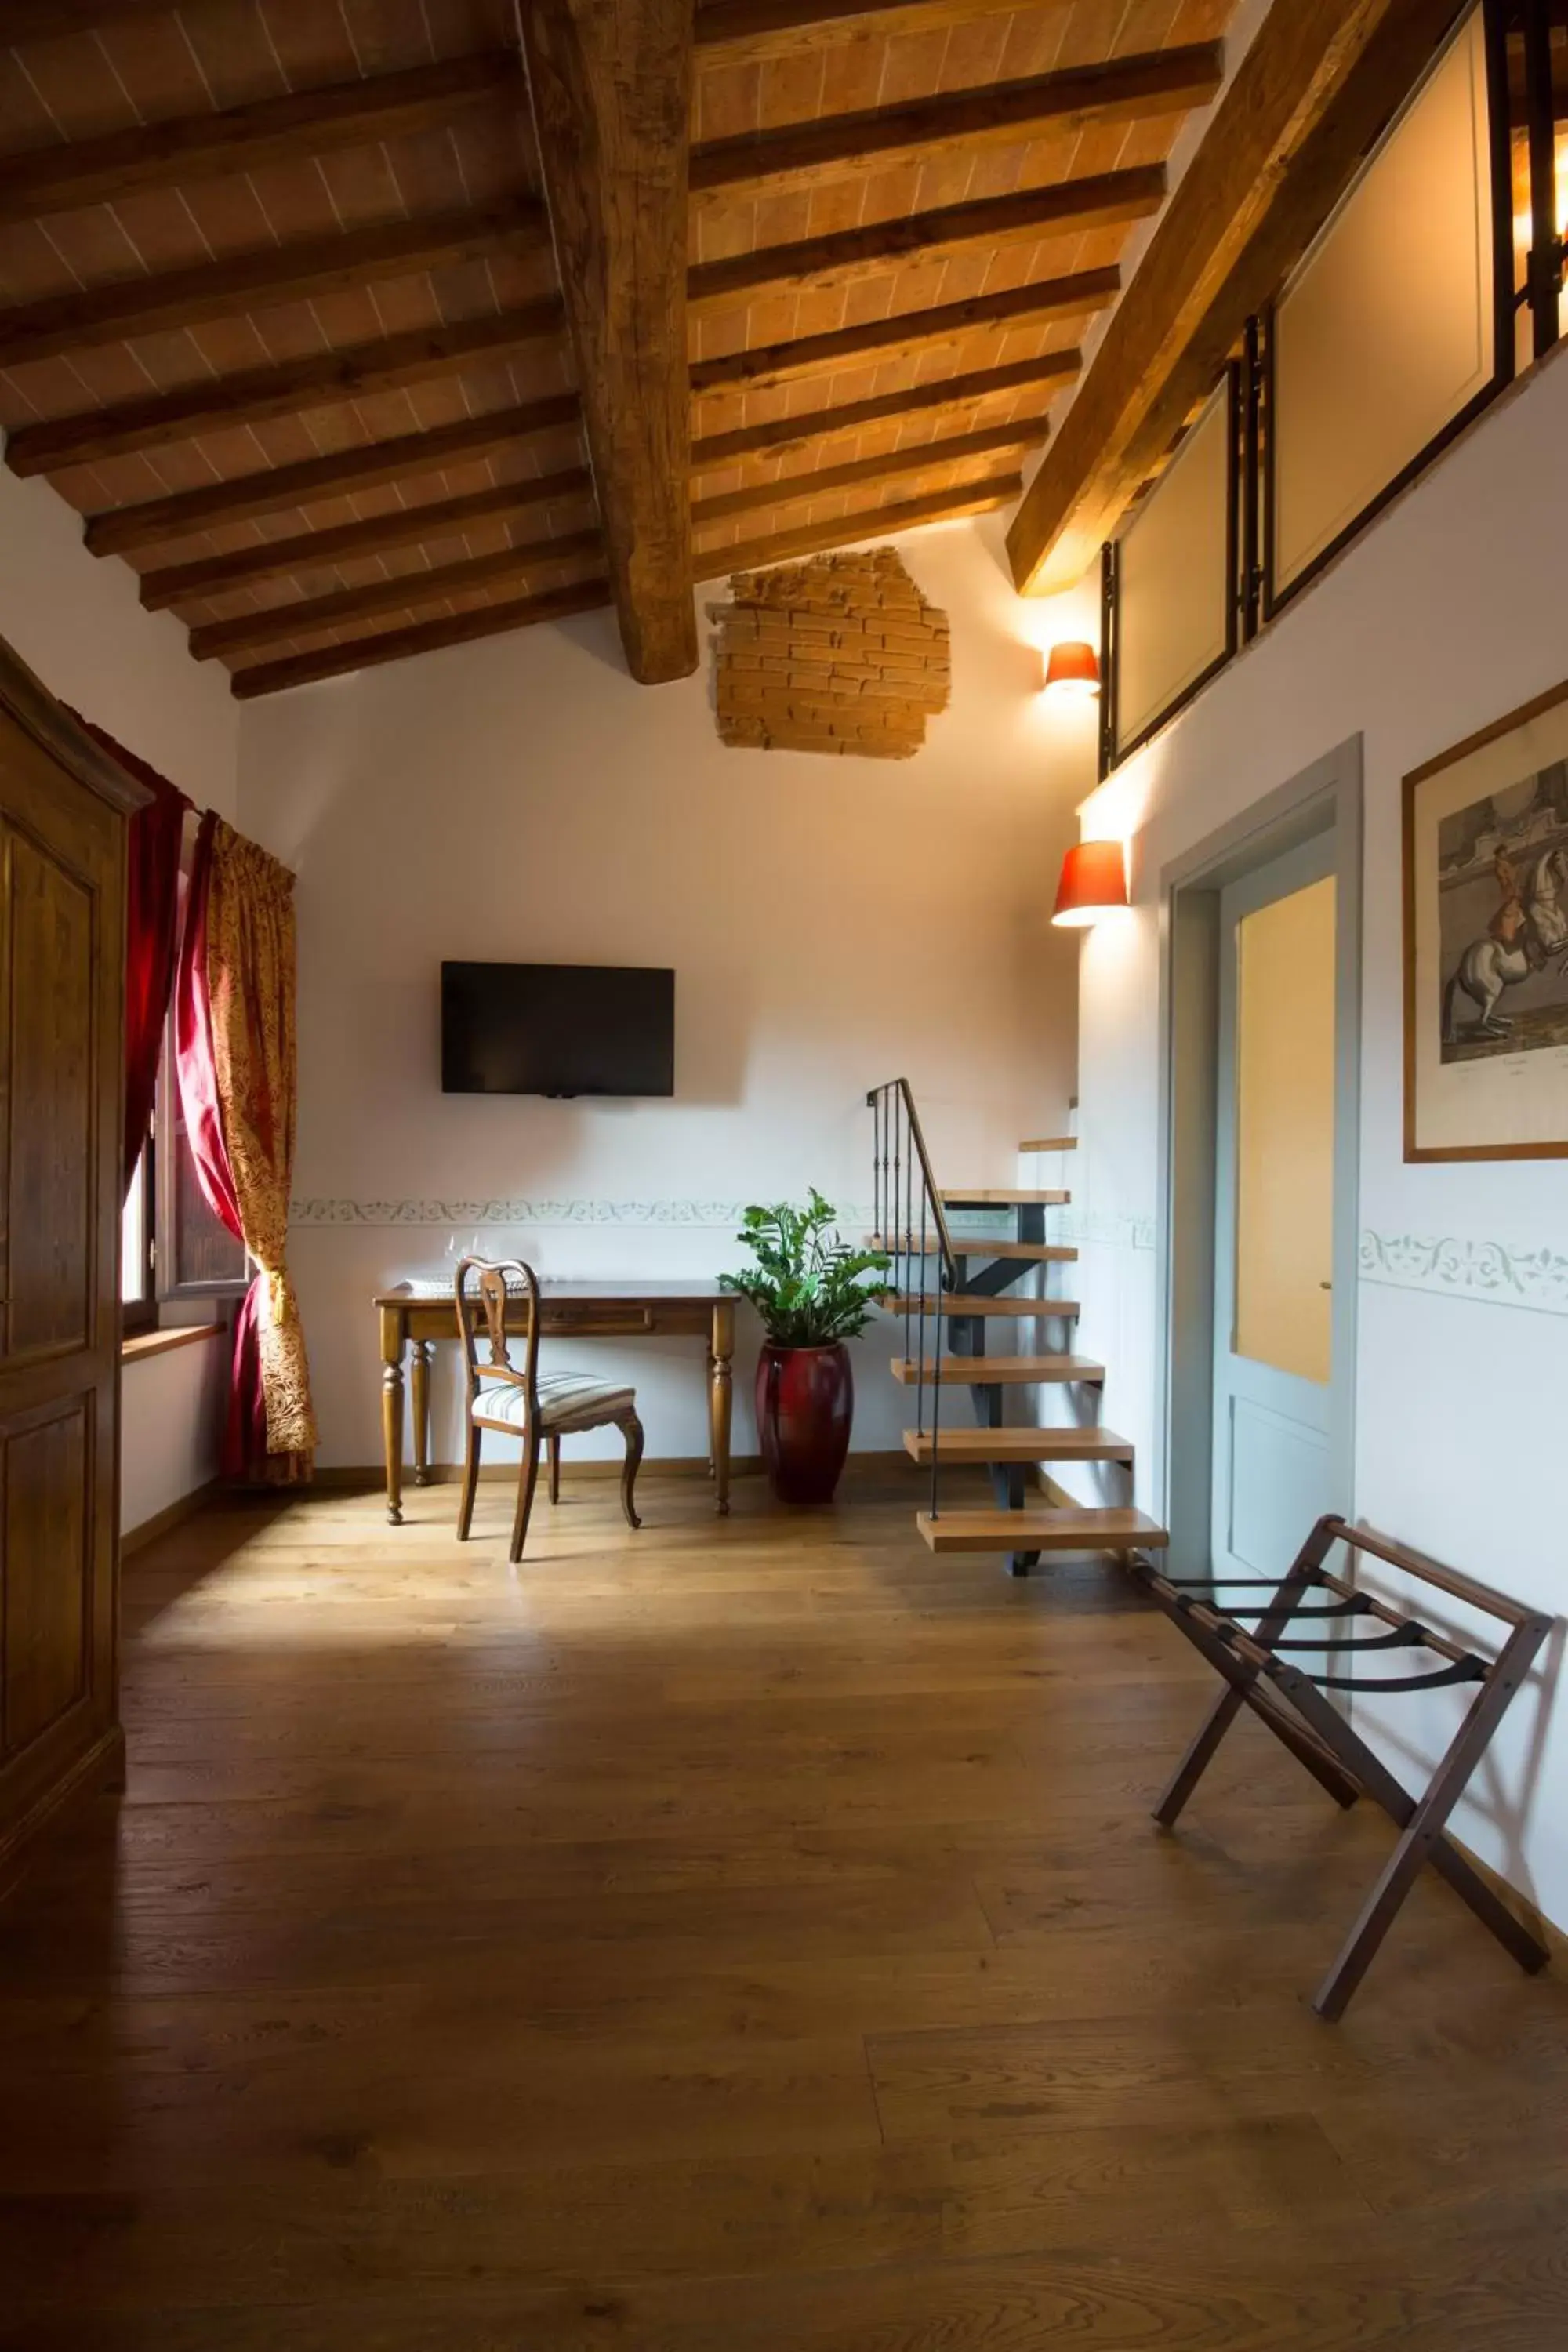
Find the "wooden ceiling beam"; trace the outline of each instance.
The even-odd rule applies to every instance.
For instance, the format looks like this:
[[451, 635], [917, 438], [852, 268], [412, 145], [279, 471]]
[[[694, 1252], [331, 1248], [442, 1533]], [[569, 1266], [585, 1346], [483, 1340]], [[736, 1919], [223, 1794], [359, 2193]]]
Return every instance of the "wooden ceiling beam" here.
[[382, 633], [374, 636], [240, 668], [234, 673], [230, 687], [237, 698], [253, 698], [310, 682], [506, 632], [607, 607], [612, 603], [608, 582], [597, 577], [563, 587]]
[[1048, 593], [1081, 577], [1142, 486], [1159, 470], [1183, 424], [1212, 389], [1247, 318], [1268, 301], [1328, 218], [1367, 152], [1459, 13], [1455, 0], [1322, 0], [1269, 8], [1158, 225], [1148, 249], [1007, 535], [1014, 579], [1024, 593]]
[[223, 621], [203, 625], [189, 631], [190, 652], [199, 659], [291, 640], [384, 613], [412, 609], [478, 588], [524, 578], [551, 562], [574, 561], [601, 551], [600, 533], [595, 527], [385, 579], [307, 599], [291, 601]]
[[891, 268], [948, 259], [965, 253], [1026, 243], [1146, 217], [1158, 210], [1166, 192], [1166, 168], [1156, 163], [875, 223], [868, 226], [759, 250], [691, 268], [688, 279], [688, 307], [700, 314], [728, 310], [785, 288], [799, 291], [828, 289], [861, 280]]
[[1069, 132], [1109, 121], [1150, 118], [1209, 103], [1222, 84], [1223, 44], [1213, 42], [1163, 49], [1049, 74], [700, 144], [690, 152], [690, 192], [698, 204], [729, 201], [761, 190], [772, 194], [805, 190], [862, 171], [907, 161], [1027, 141], [1047, 131]]
[[273, 541], [231, 553], [148, 571], [140, 581], [141, 604], [149, 610], [165, 609], [246, 587], [268, 579], [292, 575], [394, 549], [438, 540], [479, 523], [511, 519], [533, 506], [592, 497], [592, 477], [582, 466], [504, 484], [457, 498], [419, 503], [361, 520]]
[[14, 367], [79, 349], [157, 332], [182, 331], [211, 320], [472, 259], [517, 243], [545, 246], [548, 227], [542, 204], [524, 198], [426, 216], [386, 221], [143, 278], [124, 278], [0, 310], [0, 366]]
[[348, 496], [459, 462], [481, 458], [522, 438], [574, 425], [580, 421], [577, 395], [570, 393], [459, 419], [451, 424], [215, 483], [198, 488], [104, 510], [87, 519], [84, 542], [94, 555], [139, 551], [271, 513]]
[[611, 583], [626, 656], [634, 678], [651, 685], [689, 675], [698, 664], [687, 483], [689, 452], [686, 301], [689, 134], [692, 88], [692, 4], [688, 0], [521, 0], [518, 11], [562, 289], [570, 321]]
[[562, 304], [552, 298], [509, 311], [404, 333], [268, 367], [202, 380], [177, 389], [21, 427], [7, 440], [5, 457], [13, 470], [26, 477], [130, 453], [397, 389], [460, 371], [473, 362], [560, 336], [565, 322]]
[[1108, 307], [1121, 286], [1120, 269], [1112, 267], [1055, 278], [992, 295], [909, 312], [773, 346], [742, 351], [692, 365], [690, 378], [693, 395], [764, 389], [804, 376], [858, 364], [871, 365], [937, 344], [957, 342], [981, 331], [1088, 315]]
[[805, 473], [744, 486], [734, 491], [712, 495], [692, 504], [692, 522], [695, 529], [748, 511], [806, 500], [847, 488], [949, 465], [963, 464], [1003, 451], [1018, 452], [1045, 439], [1047, 427], [1043, 418], [991, 427]]
[[[697, 9], [696, 36], [699, 68], [758, 64], [776, 58], [817, 52], [828, 43], [947, 28], [993, 15], [1017, 13], [1018, 0], [708, 0]], [[1035, 0], [1035, 12], [1043, 5], [1069, 6], [1073, 0]], [[150, 5], [150, 0], [132, 0], [132, 5]]]
[[987, 399], [1040, 387], [1053, 393], [1081, 369], [1082, 352], [1067, 350], [996, 368], [973, 371], [889, 394], [698, 437], [692, 445], [692, 471], [699, 474], [763, 452], [783, 454], [895, 419], [973, 406]]
[[243, 173], [265, 164], [311, 157], [348, 145], [380, 141], [443, 119], [458, 108], [519, 85], [517, 59], [505, 50], [467, 55], [384, 75], [295, 91], [234, 109], [132, 126], [89, 139], [35, 148], [0, 160], [0, 222], [8, 222], [99, 203], [111, 203], [150, 187], [184, 184], [203, 177]]
[[878, 506], [826, 522], [806, 526], [730, 547], [697, 551], [698, 580], [717, 579], [737, 572], [763, 568], [773, 563], [878, 539], [933, 521], [950, 520], [1005, 506], [1016, 499], [1023, 487], [1020, 475], [989, 478], [960, 488], [910, 500]]

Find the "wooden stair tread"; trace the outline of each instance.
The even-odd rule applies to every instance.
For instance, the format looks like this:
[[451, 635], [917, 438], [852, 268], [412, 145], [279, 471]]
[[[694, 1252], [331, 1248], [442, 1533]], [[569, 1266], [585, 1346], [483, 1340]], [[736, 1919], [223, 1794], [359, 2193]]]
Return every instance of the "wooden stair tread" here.
[[1058, 1206], [1070, 1203], [1071, 1192], [1059, 1189], [1003, 1188], [942, 1189], [941, 1197], [944, 1206]]
[[[970, 1317], [1026, 1318], [1076, 1318], [1081, 1311], [1079, 1301], [1066, 1299], [1028, 1297], [989, 1297], [980, 1294], [941, 1294], [941, 1310], [944, 1317]], [[885, 1294], [879, 1302], [888, 1312], [902, 1316], [906, 1303], [896, 1294]], [[936, 1313], [936, 1294], [927, 1294], [926, 1317], [931, 1321]], [[918, 1298], [910, 1296], [910, 1313], [918, 1317], [920, 1309]]]
[[916, 1522], [921, 1538], [933, 1552], [994, 1551], [1005, 1552], [1055, 1552], [1163, 1548], [1169, 1540], [1165, 1530], [1139, 1510], [1128, 1507], [1008, 1511], [996, 1509], [943, 1511], [934, 1520], [929, 1512], [919, 1513]]
[[[1005, 1236], [952, 1235], [952, 1246], [956, 1257], [982, 1257], [1033, 1263], [1076, 1263], [1079, 1253], [1075, 1245], [1051, 1243], [1018, 1242]], [[901, 1238], [894, 1235], [891, 1255], [936, 1255], [941, 1245], [934, 1234], [911, 1234]], [[890, 1243], [880, 1235], [869, 1234], [865, 1237], [867, 1247], [888, 1250]]]
[[1079, 1139], [1075, 1136], [1028, 1139], [1018, 1144], [1017, 1149], [1020, 1153], [1039, 1153], [1077, 1150]]
[[[1100, 1427], [975, 1429], [941, 1430], [936, 1443], [941, 1462], [959, 1464], [1058, 1461], [1113, 1461], [1131, 1464], [1135, 1451], [1131, 1443]], [[916, 1463], [929, 1466], [932, 1457], [931, 1432], [904, 1431], [904, 1449]]]
[[[1104, 1366], [1090, 1360], [1074, 1355], [1058, 1353], [1024, 1356], [975, 1356], [948, 1355], [941, 1359], [941, 1379], [944, 1385], [1018, 1385], [1072, 1381], [1102, 1382], [1105, 1377]], [[933, 1382], [937, 1376], [937, 1360], [934, 1356], [923, 1361], [896, 1357], [892, 1361], [893, 1376], [903, 1385]]]

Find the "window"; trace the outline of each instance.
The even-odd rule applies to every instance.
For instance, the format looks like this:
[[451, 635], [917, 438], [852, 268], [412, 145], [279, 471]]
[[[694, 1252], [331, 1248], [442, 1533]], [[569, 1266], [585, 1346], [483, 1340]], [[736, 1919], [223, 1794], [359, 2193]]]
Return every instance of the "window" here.
[[1515, 347], [1511, 289], [1495, 229], [1509, 225], [1493, 149], [1484, 10], [1476, 9], [1432, 68], [1277, 300], [1268, 334], [1268, 614], [1304, 583], [1512, 377]]
[[157, 1320], [156, 1244], [155, 1239], [156, 1151], [155, 1134], [150, 1130], [132, 1177], [121, 1213], [121, 1298], [122, 1329], [127, 1335], [152, 1328]]
[[1121, 532], [1113, 551], [1114, 640], [1110, 661], [1101, 665], [1109, 699], [1105, 718], [1113, 759], [1124, 758], [1189, 699], [1237, 648], [1237, 446], [1239, 429], [1240, 370], [1232, 368], [1179, 445], [1176, 455]]
[[1568, 215], [1568, 6], [1563, 0], [1476, 0], [1369, 154], [1319, 236], [1230, 353], [1226, 378], [1178, 439], [1103, 557], [1101, 775], [1108, 773], [1164, 724], [1447, 447], [1514, 376], [1558, 340]]
[[241, 1296], [248, 1282], [247, 1253], [209, 1206], [198, 1181], [174, 1072], [173, 1017], [171, 1013], [160, 1075], [156, 1109], [158, 1187], [156, 1213], [160, 1296], [164, 1302]]
[[163, 1048], [149, 1134], [126, 1195], [121, 1222], [121, 1328], [126, 1336], [157, 1328], [161, 1307], [241, 1297], [249, 1280], [247, 1253], [209, 1207], [199, 1183], [187, 1136], [174, 1068], [172, 1013]]

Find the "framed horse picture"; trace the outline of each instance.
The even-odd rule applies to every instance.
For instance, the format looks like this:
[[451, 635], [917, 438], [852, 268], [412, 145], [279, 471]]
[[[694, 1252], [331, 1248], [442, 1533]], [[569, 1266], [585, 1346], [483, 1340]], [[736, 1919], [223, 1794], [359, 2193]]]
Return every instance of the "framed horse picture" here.
[[1415, 771], [1404, 779], [1405, 1158], [1414, 1161], [1568, 1156], [1568, 688], [1567, 682]]

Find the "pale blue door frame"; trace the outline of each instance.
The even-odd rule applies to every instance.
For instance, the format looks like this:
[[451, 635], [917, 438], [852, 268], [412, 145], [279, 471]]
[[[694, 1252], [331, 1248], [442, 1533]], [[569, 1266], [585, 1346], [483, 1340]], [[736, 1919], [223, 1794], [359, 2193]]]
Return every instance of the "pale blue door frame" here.
[[1355, 1316], [1358, 1238], [1362, 912], [1362, 747], [1359, 736], [1341, 746], [1162, 869], [1161, 1069], [1157, 1339], [1159, 1374], [1152, 1507], [1165, 1517], [1176, 1573], [1208, 1576], [1228, 1557], [1215, 1519], [1216, 1454], [1215, 1395], [1216, 1330], [1228, 1329], [1229, 1301], [1215, 1244], [1222, 1183], [1222, 984], [1226, 955], [1223, 895], [1294, 853], [1302, 854], [1302, 874], [1332, 873], [1336, 881], [1333, 1282], [1330, 1380], [1323, 1407], [1322, 1508], [1352, 1512], [1354, 1481]]

